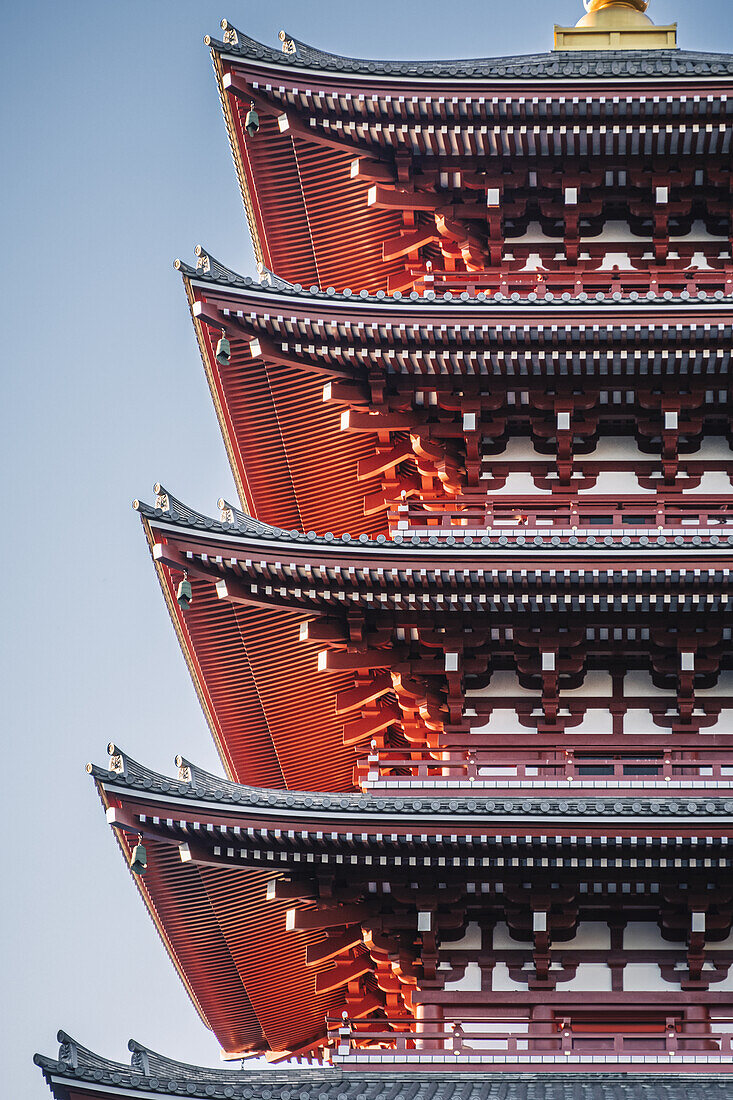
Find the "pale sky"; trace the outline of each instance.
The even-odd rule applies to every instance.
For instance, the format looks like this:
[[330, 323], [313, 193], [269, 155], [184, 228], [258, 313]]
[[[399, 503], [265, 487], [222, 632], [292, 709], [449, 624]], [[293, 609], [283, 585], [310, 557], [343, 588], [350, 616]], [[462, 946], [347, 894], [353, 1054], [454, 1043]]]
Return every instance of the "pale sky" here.
[[[2, 209], [4, 397], [0, 404], [5, 510], [1, 661], [4, 738], [0, 774], [4, 805], [3, 902], [0, 908], [3, 1068], [0, 1091], [16, 1100], [48, 1096], [32, 1053], [55, 1053], [58, 1026], [104, 1055], [126, 1061], [129, 1036], [177, 1059], [218, 1065], [218, 1047], [192, 1008], [119, 855], [84, 764], [104, 761], [110, 739], [155, 769], [171, 773], [177, 751], [215, 771], [218, 760], [176, 641], [131, 500], [138, 495], [149, 500], [156, 479], [192, 506], [213, 514], [218, 496], [234, 499], [233, 485], [174, 261], [202, 243], [228, 266], [253, 275], [253, 258], [204, 35], [216, 35], [223, 16], [258, 40], [276, 46], [279, 28], [333, 52], [376, 58], [468, 57], [537, 52], [551, 47], [553, 22], [572, 23], [581, 15], [581, 0], [310, 0], [273, 0], [255, 5], [238, 0], [17, 1], [3, 8], [0, 86], [5, 177]], [[682, 48], [733, 51], [733, 11], [730, 0], [654, 0], [649, 12], [660, 24], [679, 20]]]

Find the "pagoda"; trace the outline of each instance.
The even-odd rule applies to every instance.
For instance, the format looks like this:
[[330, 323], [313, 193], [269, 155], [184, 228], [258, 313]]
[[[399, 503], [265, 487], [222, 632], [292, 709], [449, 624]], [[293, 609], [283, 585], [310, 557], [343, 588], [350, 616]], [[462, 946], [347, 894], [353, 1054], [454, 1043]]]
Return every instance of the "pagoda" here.
[[205, 517], [156, 484], [151, 503], [135, 502], [174, 627], [227, 777], [219, 778], [179, 755], [173, 776], [158, 775], [111, 744], [106, 764], [87, 766], [143, 899], [193, 1003], [231, 1062], [260, 1057], [286, 1068], [205, 1070], [172, 1062], [133, 1042], [131, 1066], [106, 1061], [61, 1032], [59, 1058], [36, 1057], [56, 1100], [156, 1095], [319, 1100], [553, 1100], [733, 1096], [733, 396], [733, 55], [679, 50], [676, 26], [655, 26], [643, 0], [589, 0], [577, 27], [555, 27], [555, 49], [545, 54], [469, 61], [377, 62], [330, 55], [282, 32], [275, 51], [223, 21], [221, 39], [208, 38], [258, 266], [258, 277], [241, 277], [198, 246], [194, 264], [177, 261], [240, 499]]

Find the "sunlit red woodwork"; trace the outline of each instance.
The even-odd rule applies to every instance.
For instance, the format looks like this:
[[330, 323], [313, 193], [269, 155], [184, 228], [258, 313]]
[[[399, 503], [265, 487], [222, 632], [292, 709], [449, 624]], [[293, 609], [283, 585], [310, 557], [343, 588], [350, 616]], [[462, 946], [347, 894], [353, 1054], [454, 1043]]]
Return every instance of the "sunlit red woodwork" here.
[[[731, 231], [730, 117], [725, 91], [730, 74], [723, 58], [703, 69], [684, 53], [627, 55], [618, 62], [599, 51], [583, 63], [568, 55], [436, 63], [362, 62], [327, 55], [283, 33], [283, 53], [266, 48], [223, 20], [223, 40], [209, 39], [257, 258], [283, 278], [309, 286], [396, 291], [446, 286], [506, 292], [526, 287], [525, 271], [538, 281], [559, 279], [564, 289], [606, 278], [642, 288], [672, 272], [694, 284], [696, 270], [729, 270]], [[259, 114], [260, 133], [247, 136], [244, 123], [252, 103]]]
[[[598, 1065], [629, 1064], [638, 1048], [652, 1067], [669, 1068], [669, 1049], [684, 1062], [730, 1069], [731, 1009], [727, 982], [733, 963], [733, 891], [719, 888], [721, 871], [728, 867], [727, 811], [719, 796], [697, 805], [697, 823], [681, 814], [673, 799], [646, 793], [637, 804], [607, 800], [595, 805], [592, 817], [578, 795], [531, 804], [500, 797], [488, 802], [464, 791], [449, 798], [415, 785], [408, 801], [267, 791], [222, 781], [180, 758], [177, 781], [149, 772], [112, 745], [108, 768], [91, 768], [113, 826], [126, 852], [140, 836], [149, 848], [152, 873], [143, 880], [142, 891], [153, 912], [165, 914], [166, 937], [187, 979], [205, 992], [204, 1012], [230, 1055], [268, 1045], [274, 1050], [313, 1051], [328, 1037], [318, 1018], [327, 1004], [332, 1061], [351, 1069], [384, 1065], [425, 1070], [436, 1062], [499, 1067], [513, 1051], [516, 1069], [566, 1070], [568, 1054], [591, 1050]], [[640, 992], [650, 970], [670, 985], [664, 998]], [[608, 979], [590, 993], [580, 981], [583, 972], [607, 969]], [[236, 964], [236, 974], [216, 963], [221, 938]], [[179, 923], [186, 912], [198, 928], [195, 946]], [[234, 1032], [217, 1013], [223, 1005], [240, 1025]], [[256, 1019], [244, 1027], [250, 1005]]]
[[[298, 741], [292, 767], [311, 776], [332, 774], [338, 760], [345, 771], [355, 751], [361, 762], [355, 773], [363, 783], [369, 779], [368, 752], [389, 775], [389, 756], [409, 758], [393, 770], [412, 772], [430, 749], [444, 763], [443, 774], [458, 783], [491, 775], [490, 753], [540, 749], [521, 763], [531, 766], [538, 761], [562, 782], [592, 775], [595, 759], [603, 776], [613, 764], [593, 752], [598, 738], [631, 769], [678, 785], [677, 777], [695, 778], [694, 757], [699, 752], [699, 778], [711, 765], [725, 768], [725, 757], [703, 756], [725, 748], [733, 697], [730, 662], [730, 576], [718, 557], [733, 536], [690, 534], [671, 539], [616, 534], [600, 544], [593, 535], [534, 536], [498, 534], [463, 538], [459, 560], [454, 546], [397, 534], [395, 542], [351, 541], [292, 535], [233, 515], [218, 521], [196, 516], [165, 493], [165, 510], [138, 506], [145, 517], [154, 556], [181, 628], [188, 630], [193, 655], [207, 652], [206, 629], [220, 636], [233, 614], [237, 632], [226, 648], [230, 654], [255, 646], [261, 616], [283, 640], [281, 650], [268, 650], [271, 672], [260, 680], [259, 696], [276, 704], [273, 677], [290, 667], [299, 712], [316, 702], [328, 724], [306, 753]], [[176, 611], [172, 595], [184, 571], [196, 589], [192, 610]], [[223, 698], [236, 696], [237, 684], [229, 679]]]

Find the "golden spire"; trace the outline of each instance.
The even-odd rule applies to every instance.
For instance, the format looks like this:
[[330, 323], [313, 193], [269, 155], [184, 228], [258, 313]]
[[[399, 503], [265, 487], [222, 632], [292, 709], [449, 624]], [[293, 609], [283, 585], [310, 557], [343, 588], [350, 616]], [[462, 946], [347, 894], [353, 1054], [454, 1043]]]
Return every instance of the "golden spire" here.
[[649, 0], [584, 0], [584, 4], [586, 12], [591, 13], [607, 7], [623, 5], [637, 9], [641, 12], [645, 12], [649, 4]]
[[621, 30], [642, 27], [653, 26], [652, 21], [644, 14], [648, 6], [648, 0], [583, 0], [587, 14], [580, 19], [577, 26], [599, 26]]
[[573, 28], [555, 27], [555, 50], [614, 50], [675, 48], [677, 44], [676, 37], [676, 24], [657, 28], [646, 13], [650, 0], [584, 0], [586, 13]]

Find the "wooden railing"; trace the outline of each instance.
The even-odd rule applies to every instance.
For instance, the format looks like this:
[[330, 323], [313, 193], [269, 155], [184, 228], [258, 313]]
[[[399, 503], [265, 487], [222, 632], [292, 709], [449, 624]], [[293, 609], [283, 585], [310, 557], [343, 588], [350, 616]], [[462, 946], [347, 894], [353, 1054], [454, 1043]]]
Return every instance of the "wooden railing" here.
[[562, 786], [630, 788], [696, 788], [733, 787], [733, 751], [699, 749], [689, 753], [678, 751], [630, 755], [574, 754], [572, 750], [536, 752], [452, 747], [442, 753], [417, 749], [411, 750], [374, 747], [355, 767], [355, 781], [362, 788], [398, 789], [408, 787], [413, 790], [425, 785], [432, 789], [466, 787], [471, 790], [489, 786], [493, 789]]
[[569, 534], [574, 531], [608, 534], [614, 529], [629, 534], [679, 533], [693, 535], [701, 530], [733, 528], [733, 509], [719, 498], [712, 501], [701, 499], [683, 503], [655, 502], [652, 508], [644, 501], [618, 501], [571, 504], [560, 497], [538, 501], [536, 496], [504, 502], [487, 501], [481, 505], [456, 508], [449, 505], [439, 511], [429, 511], [418, 505], [396, 503], [390, 511], [390, 525], [394, 532], [461, 535], [472, 530], [502, 534], [545, 534], [560, 529]]
[[328, 1034], [333, 1043], [333, 1061], [343, 1065], [355, 1060], [362, 1069], [366, 1063], [419, 1064], [433, 1065], [437, 1062], [479, 1062], [482, 1067], [500, 1069], [534, 1063], [567, 1063], [571, 1058], [582, 1059], [583, 1064], [634, 1061], [669, 1063], [673, 1061], [709, 1061], [733, 1071], [733, 1017], [720, 1017], [705, 1023], [685, 1024], [679, 1017], [668, 1016], [649, 1024], [630, 1024], [623, 1030], [592, 1024], [584, 1025], [562, 1017], [546, 1021], [533, 1020], [518, 1016], [498, 1015], [473, 1023], [441, 1023], [404, 1020], [367, 1020], [327, 1019]]
[[708, 295], [733, 293], [733, 270], [680, 270], [653, 268], [643, 271], [581, 270], [570, 268], [559, 271], [522, 271], [492, 270], [481, 272], [438, 272], [430, 273], [413, 269], [415, 290], [422, 295], [431, 291], [441, 295], [446, 292], [458, 293], [465, 292], [472, 296], [482, 292], [490, 296], [499, 293], [508, 298], [515, 292], [523, 298], [532, 293], [543, 300], [548, 291], [556, 297], [565, 293], [594, 295], [599, 293], [610, 296], [618, 293], [626, 300], [634, 293], [643, 299], [649, 292], [658, 296], [669, 293], [676, 297], [685, 291], [692, 297], [703, 291]]

